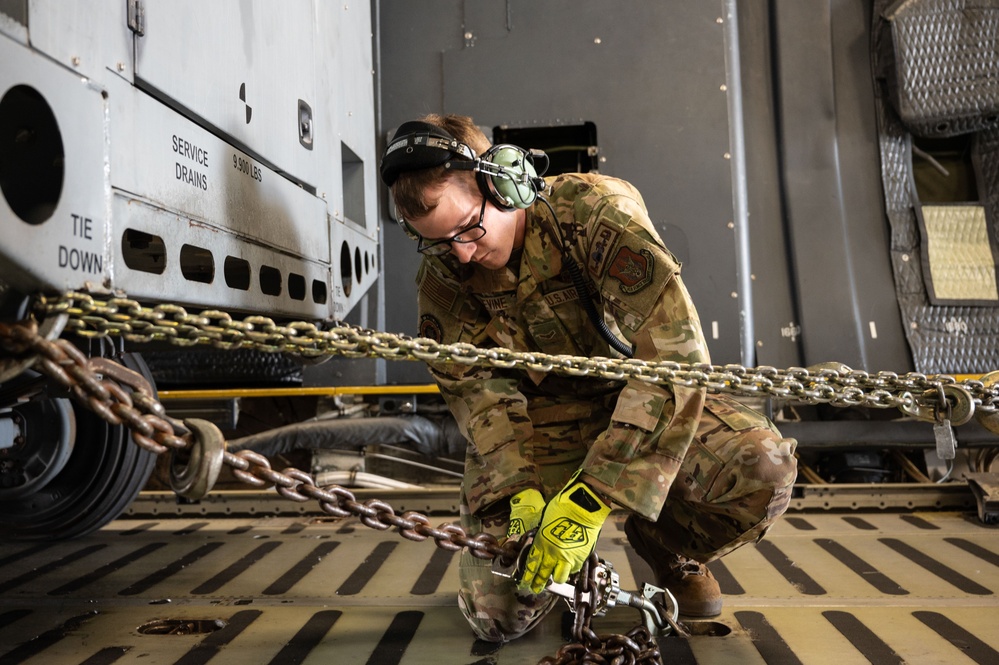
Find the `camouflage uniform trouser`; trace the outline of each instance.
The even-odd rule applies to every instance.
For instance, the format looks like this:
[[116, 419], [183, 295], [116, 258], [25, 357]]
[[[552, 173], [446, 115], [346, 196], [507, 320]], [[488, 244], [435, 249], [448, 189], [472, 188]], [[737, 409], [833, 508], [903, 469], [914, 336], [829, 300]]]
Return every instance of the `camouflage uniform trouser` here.
[[[796, 475], [795, 440], [781, 438], [762, 416], [746, 417], [747, 410], [725, 396], [709, 395], [698, 429], [656, 522], [633, 516], [629, 518], [648, 539], [668, 550], [705, 563], [722, 556], [747, 543], [760, 540], [773, 522], [787, 509]], [[523, 635], [539, 623], [559, 599], [548, 592], [537, 595], [517, 591], [515, 583], [491, 573], [491, 561], [477, 559], [463, 551], [459, 565], [459, 606], [478, 638], [495, 642], [508, 641]], [[535, 426], [535, 451], [548, 449], [552, 457], [536, 458], [547, 499], [563, 487], [586, 455], [586, 443], [606, 422], [587, 421]], [[462, 494], [462, 526], [470, 533], [489, 532], [501, 539], [506, 536], [509, 508], [503, 504], [483, 515], [471, 515]]]

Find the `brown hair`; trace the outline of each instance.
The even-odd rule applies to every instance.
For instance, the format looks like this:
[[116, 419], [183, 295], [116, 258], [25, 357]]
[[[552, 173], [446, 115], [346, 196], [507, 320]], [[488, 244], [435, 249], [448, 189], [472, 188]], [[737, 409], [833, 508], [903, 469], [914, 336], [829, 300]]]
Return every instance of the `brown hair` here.
[[[450, 179], [468, 191], [475, 191], [476, 187], [474, 173], [470, 171], [450, 171], [441, 166], [431, 168], [401, 173], [391, 189], [398, 213], [404, 219], [421, 219], [434, 210], [438, 203], [438, 199], [430, 200], [426, 197], [426, 191]], [[490, 147], [490, 141], [469, 116], [429, 114], [417, 120], [440, 127], [473, 150], [479, 156]]]

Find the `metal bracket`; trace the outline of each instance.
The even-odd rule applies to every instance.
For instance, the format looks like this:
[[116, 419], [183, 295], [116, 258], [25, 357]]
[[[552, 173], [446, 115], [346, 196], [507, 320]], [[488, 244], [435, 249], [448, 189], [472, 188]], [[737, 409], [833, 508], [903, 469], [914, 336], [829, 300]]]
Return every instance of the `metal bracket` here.
[[977, 502], [979, 520], [985, 524], [999, 524], [999, 473], [966, 473], [965, 477], [968, 481], [969, 486]]
[[308, 150], [313, 150], [314, 134], [314, 127], [313, 114], [310, 105], [299, 98], [298, 103], [298, 129], [300, 144]]
[[139, 36], [144, 36], [144, 8], [142, 4], [142, 0], [128, 0], [127, 5], [127, 23], [130, 30]]
[[[678, 603], [670, 591], [645, 583], [641, 593], [622, 590], [619, 583], [619, 576], [610, 562], [600, 559], [593, 573], [593, 578], [602, 591], [598, 594], [591, 592], [577, 594], [576, 583], [556, 583], [550, 580], [545, 590], [565, 599], [574, 613], [576, 601], [589, 604], [595, 617], [604, 616], [609, 609], [616, 606], [627, 606], [635, 608], [641, 613], [643, 624], [653, 636], [665, 637], [674, 632], [682, 636], [685, 631], [677, 622], [679, 612]], [[534, 537], [533, 531], [521, 537], [525, 542], [517, 559], [504, 565], [500, 558], [493, 559], [492, 574], [518, 580]], [[661, 593], [664, 602], [657, 602], [653, 599]]]
[[[594, 593], [579, 594], [578, 600], [589, 604], [593, 609], [593, 616], [604, 616], [610, 608], [617, 606], [627, 606], [638, 610], [642, 616], [642, 622], [652, 636], [663, 637], [669, 636], [675, 629], [678, 635], [683, 630], [677, 623], [679, 610], [677, 601], [669, 590], [645, 583], [641, 593], [622, 590], [619, 584], [619, 577], [610, 562], [600, 559], [594, 572], [594, 578], [603, 589], [599, 597], [602, 602], [594, 603]], [[577, 600], [576, 585], [567, 583], [550, 583], [546, 589], [566, 600], [574, 613]], [[665, 601], [658, 604], [653, 600], [660, 593]]]

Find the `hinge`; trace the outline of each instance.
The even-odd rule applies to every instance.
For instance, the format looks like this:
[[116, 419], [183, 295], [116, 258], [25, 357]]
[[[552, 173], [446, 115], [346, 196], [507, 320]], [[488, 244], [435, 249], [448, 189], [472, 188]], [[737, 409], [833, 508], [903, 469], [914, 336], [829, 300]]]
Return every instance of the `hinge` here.
[[130, 30], [140, 36], [144, 36], [144, 8], [141, 0], [127, 0], [127, 22]]

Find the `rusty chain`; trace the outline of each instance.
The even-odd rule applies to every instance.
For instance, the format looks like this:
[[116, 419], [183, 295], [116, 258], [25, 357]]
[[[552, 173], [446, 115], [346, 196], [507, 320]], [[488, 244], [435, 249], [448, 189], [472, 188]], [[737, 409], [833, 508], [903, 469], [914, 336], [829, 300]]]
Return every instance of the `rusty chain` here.
[[[184, 450], [191, 445], [191, 432], [183, 424], [169, 417], [162, 406], [143, 385], [145, 380], [136, 373], [104, 358], [90, 358], [65, 339], [48, 340], [40, 334], [36, 321], [29, 320], [14, 324], [0, 323], [0, 348], [12, 356], [36, 356], [35, 367], [111, 424], [127, 426], [136, 444], [156, 455], [172, 450]], [[432, 538], [440, 549], [455, 552], [467, 548], [472, 556], [483, 559], [500, 558], [507, 562], [515, 560], [519, 552], [518, 541], [506, 541], [502, 546], [493, 535], [484, 532], [469, 536], [460, 525], [446, 523], [434, 528], [426, 515], [413, 510], [397, 515], [391, 505], [378, 499], [358, 502], [352, 492], [335, 484], [318, 488], [310, 474], [293, 467], [278, 471], [272, 468], [266, 457], [249, 449], [234, 453], [225, 451], [222, 462], [231, 467], [234, 476], [245, 484], [258, 489], [272, 484], [280, 495], [294, 501], [316, 500], [324, 512], [340, 518], [355, 516], [364, 525], [377, 530], [396, 529], [403, 538], [419, 542]], [[593, 553], [581, 572], [576, 592], [577, 610], [573, 631], [576, 642], [561, 646], [554, 659], [545, 656], [538, 665], [568, 665], [587, 663], [639, 663], [647, 665], [662, 665], [661, 655], [654, 639], [644, 626], [638, 626], [624, 635], [597, 636], [590, 626], [593, 613], [591, 603], [582, 600], [582, 594], [592, 590], [595, 595], [601, 593], [590, 572], [597, 557]], [[131, 394], [121, 387], [122, 383], [134, 389]]]
[[[129, 370], [118, 367], [116, 381], [105, 366], [106, 359], [90, 359], [66, 339], [48, 340], [38, 334], [36, 322], [27, 321], [15, 324], [0, 323], [0, 348], [12, 355], [37, 355], [35, 367], [110, 424], [126, 426], [139, 446], [155, 454], [162, 454], [170, 450], [183, 450], [191, 446], [191, 433], [180, 423], [168, 417], [161, 403], [141, 391], [129, 393], [119, 385]], [[380, 530], [394, 528], [405, 538], [416, 542], [432, 538], [443, 550], [458, 551], [465, 547], [476, 558], [516, 557], [517, 551], [500, 545], [494, 536], [484, 533], [468, 536], [459, 525], [448, 524], [432, 528], [429, 518], [412, 510], [398, 516], [390, 505], [375, 498], [360, 503], [348, 489], [333, 485], [318, 488], [310, 474], [292, 467], [279, 472], [272, 468], [267, 458], [253, 451], [246, 450], [235, 453], [225, 451], [223, 461], [240, 481], [254, 488], [273, 486], [283, 497], [300, 502], [316, 500], [324, 512], [337, 517], [355, 516], [366, 526]]]
[[[453, 362], [621, 380], [628, 379], [693, 387], [745, 396], [765, 396], [813, 404], [897, 408], [914, 415], [937, 412], [946, 386], [957, 386], [969, 396], [972, 411], [994, 415], [999, 409], [999, 386], [968, 379], [958, 384], [953, 377], [879, 372], [872, 374], [831, 363], [815, 369], [707, 365], [515, 352], [507, 349], [482, 349], [466, 344], [443, 345], [431, 340], [362, 329], [342, 323], [325, 330], [307, 321], [280, 325], [265, 316], [250, 316], [240, 321], [216, 309], [193, 315], [177, 305], [146, 306], [123, 297], [100, 301], [88, 294], [72, 292], [53, 298], [39, 297], [39, 316], [69, 315], [66, 329], [86, 338], [121, 337], [132, 342], [165, 341], [178, 346], [210, 345], [222, 349], [249, 348], [262, 351], [294, 353], [304, 357], [334, 356]], [[169, 417], [160, 403], [147, 392], [137, 388], [130, 394], [120, 386], [128, 378], [101, 358], [90, 359], [66, 339], [49, 340], [39, 334], [37, 323], [32, 319], [14, 324], [0, 323], [0, 348], [12, 356], [37, 357], [33, 365], [111, 424], [127, 426], [139, 446], [155, 454], [186, 449], [191, 446], [191, 432], [181, 423]], [[390, 505], [376, 498], [360, 503], [351, 491], [335, 485], [316, 487], [312, 475], [292, 467], [277, 472], [261, 454], [246, 450], [224, 453], [223, 460], [238, 480], [256, 489], [273, 485], [281, 496], [297, 502], [316, 500], [325, 513], [338, 517], [356, 516], [364, 525], [381, 531], [395, 528], [402, 537], [418, 542], [433, 539], [438, 547], [452, 552], [467, 548], [474, 558], [515, 560], [518, 543], [503, 543], [488, 533], [469, 535], [458, 525], [449, 523], [434, 528], [425, 514], [410, 510], [398, 516]], [[577, 581], [573, 642], [562, 646], [554, 657], [544, 657], [539, 664], [626, 663], [661, 665], [662, 656], [656, 640], [643, 625], [623, 634], [599, 637], [591, 628], [593, 608], [583, 595], [600, 593], [590, 574], [595, 555], [588, 560]]]

